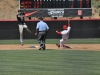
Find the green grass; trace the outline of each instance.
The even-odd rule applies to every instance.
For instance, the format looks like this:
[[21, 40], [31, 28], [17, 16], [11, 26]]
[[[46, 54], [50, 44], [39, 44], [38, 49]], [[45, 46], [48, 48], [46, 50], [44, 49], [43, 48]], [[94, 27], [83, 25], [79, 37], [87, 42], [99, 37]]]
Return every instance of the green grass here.
[[[83, 50], [85, 51], [77, 50], [47, 50], [43, 51], [35, 50], [8, 50], [10, 51], [4, 50], [0, 50], [0, 75], [100, 75], [100, 52], [98, 51], [89, 51]], [[69, 39], [67, 43], [70, 44], [100, 44], [100, 39]], [[0, 40], [0, 44], [18, 44], [20, 43], [19, 39], [17, 40]], [[24, 39], [24, 43], [27, 44], [37, 44], [37, 40], [35, 39], [29, 39], [31, 40]], [[60, 39], [47, 39], [46, 42], [48, 44], [53, 44], [58, 43]]]
[[92, 51], [79, 51], [75, 50], [77, 51], [64, 50], [60, 51], [54, 50], [48, 50], [44, 51], [34, 50], [33, 52], [33, 50], [15, 51], [2, 51], [4, 50], [0, 51], [0, 75], [100, 75], [100, 52]]
[[[100, 44], [100, 39], [98, 38], [99, 39], [95, 38], [97, 39], [68, 39], [67, 44]], [[0, 40], [0, 44], [19, 44], [20, 43], [19, 39], [17, 40]], [[37, 44], [37, 40], [35, 39], [24, 39], [24, 43], [27, 44]], [[46, 44], [53, 44], [58, 43], [60, 39], [47, 39], [46, 42]]]

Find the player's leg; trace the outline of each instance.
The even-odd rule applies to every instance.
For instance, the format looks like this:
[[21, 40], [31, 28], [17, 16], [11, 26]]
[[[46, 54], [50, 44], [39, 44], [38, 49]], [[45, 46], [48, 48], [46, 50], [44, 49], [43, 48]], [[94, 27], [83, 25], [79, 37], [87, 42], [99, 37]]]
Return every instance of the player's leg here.
[[31, 33], [31, 32], [26, 24], [24, 22], [24, 28], [25, 28], [27, 32]]
[[37, 38], [39, 45], [40, 43], [40, 47], [39, 50], [41, 50], [42, 46], [42, 33], [40, 31], [38, 34], [38, 40]]
[[66, 44], [67, 39], [61, 39], [59, 44], [55, 44], [59, 47], [64, 47], [65, 42]]
[[42, 39], [42, 45], [44, 51], [46, 48], [45, 44], [46, 36], [46, 32], [43, 32]]
[[66, 41], [66, 39], [61, 39], [60, 42], [60, 47], [63, 47]]
[[62, 47], [63, 45], [63, 38], [62, 40], [61, 38], [60, 43], [56, 44], [58, 47]]
[[71, 48], [73, 47], [67, 46], [65, 44], [68, 40], [68, 38], [65, 39], [61, 39], [59, 44], [55, 44], [59, 47], [67, 48]]
[[20, 37], [20, 41], [23, 47], [23, 25], [19, 25], [19, 29]]
[[67, 46], [65, 44], [68, 40], [68, 39], [67, 37], [65, 41], [64, 39], [63, 46], [65, 48], [70, 48], [71, 49], [73, 47]]
[[38, 35], [38, 42], [40, 45], [39, 51], [40, 50], [45, 50], [45, 32], [39, 32]]
[[30, 34], [31, 32], [28, 27], [24, 29], [26, 29], [26, 32], [27, 30]]

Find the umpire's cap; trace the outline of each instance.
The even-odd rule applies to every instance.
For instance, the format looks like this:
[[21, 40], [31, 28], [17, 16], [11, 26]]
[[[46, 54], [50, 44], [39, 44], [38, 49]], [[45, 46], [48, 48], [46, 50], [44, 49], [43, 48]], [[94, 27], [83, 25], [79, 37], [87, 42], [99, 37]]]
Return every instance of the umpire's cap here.
[[39, 20], [43, 20], [43, 18], [41, 17], [39, 17]]

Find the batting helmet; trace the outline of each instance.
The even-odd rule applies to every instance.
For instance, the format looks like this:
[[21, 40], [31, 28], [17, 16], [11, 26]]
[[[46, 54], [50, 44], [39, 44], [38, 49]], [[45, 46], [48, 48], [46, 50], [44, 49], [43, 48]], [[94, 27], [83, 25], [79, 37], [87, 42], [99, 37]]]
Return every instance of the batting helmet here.
[[67, 26], [65, 25], [63, 25], [63, 30], [67, 29]]

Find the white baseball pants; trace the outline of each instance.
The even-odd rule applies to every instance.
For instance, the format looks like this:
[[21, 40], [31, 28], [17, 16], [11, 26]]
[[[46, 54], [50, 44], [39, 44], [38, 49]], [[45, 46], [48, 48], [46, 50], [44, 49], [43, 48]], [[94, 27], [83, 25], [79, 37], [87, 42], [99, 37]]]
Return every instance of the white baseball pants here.
[[64, 39], [62, 38], [60, 41], [60, 47], [63, 47], [64, 45], [68, 40], [68, 38]]
[[23, 28], [27, 28], [27, 25], [25, 24], [23, 25], [19, 25], [19, 29], [20, 35], [20, 42], [23, 43]]

